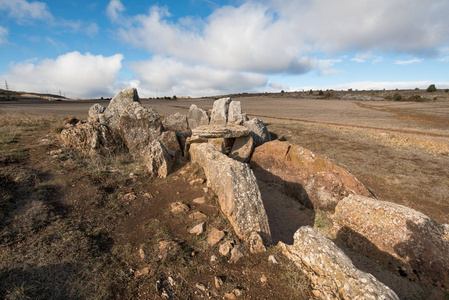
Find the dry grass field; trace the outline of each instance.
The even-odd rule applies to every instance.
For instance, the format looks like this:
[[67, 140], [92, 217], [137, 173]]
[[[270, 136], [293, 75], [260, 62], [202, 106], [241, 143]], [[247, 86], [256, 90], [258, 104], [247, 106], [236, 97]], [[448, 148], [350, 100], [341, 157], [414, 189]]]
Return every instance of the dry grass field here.
[[[120, 154], [102, 158], [83, 157], [78, 153], [61, 147], [58, 137], [64, 118], [71, 116], [86, 117], [88, 108], [97, 101], [23, 102], [0, 102], [0, 299], [76, 299], [80, 298], [111, 299], [158, 299], [157, 282], [172, 291], [174, 299], [199, 299], [203, 297], [219, 298], [236, 289], [242, 291], [244, 299], [309, 299], [308, 281], [272, 246], [263, 254], [246, 256], [233, 265], [218, 255], [216, 263], [209, 260], [217, 251], [216, 246], [208, 246], [204, 237], [187, 234], [191, 222], [187, 215], [175, 216], [169, 209], [170, 203], [180, 201], [207, 215], [207, 226], [224, 230], [229, 238], [236, 238], [231, 226], [215, 205], [217, 200], [211, 191], [204, 192], [205, 185], [189, 185], [190, 181], [205, 176], [199, 168], [181, 159], [174, 173], [165, 179], [152, 179], [126, 155]], [[372, 101], [301, 98], [291, 95], [237, 97], [249, 117], [258, 117], [266, 122], [273, 137], [300, 145], [328, 158], [346, 169], [367, 186], [378, 199], [395, 202], [421, 211], [440, 223], [449, 223], [449, 101], [442, 96], [431, 102]], [[437, 299], [445, 295], [428, 287], [418, 286], [390, 273], [354, 253], [351, 257], [359, 268], [368, 270], [393, 289], [403, 299]], [[192, 102], [204, 109], [212, 109], [213, 98], [176, 100], [142, 100], [144, 106], [156, 108], [163, 117], [175, 112], [186, 113]], [[299, 206], [298, 216], [313, 217], [312, 223], [325, 234], [330, 221], [326, 215], [319, 212], [312, 213]], [[158, 244], [164, 241], [176, 242], [176, 250], [162, 255]], [[206, 205], [195, 204], [191, 201], [200, 196], [206, 197]], [[268, 255], [274, 255], [280, 264], [268, 263]], [[225, 281], [221, 287], [215, 287], [215, 276]], [[196, 284], [205, 285], [207, 292], [201, 290]]]

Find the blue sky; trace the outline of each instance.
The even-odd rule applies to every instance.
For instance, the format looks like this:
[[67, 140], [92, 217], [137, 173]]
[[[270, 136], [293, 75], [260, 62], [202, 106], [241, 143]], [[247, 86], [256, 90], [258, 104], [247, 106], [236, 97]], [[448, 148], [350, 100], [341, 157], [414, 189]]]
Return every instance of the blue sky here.
[[57, 1], [0, 0], [0, 88], [7, 81], [10, 89], [38, 92], [62, 93], [68, 97], [88, 98], [112, 96], [127, 86], [137, 87], [141, 97], [171, 96], [201, 96], [245, 92], [271, 92], [316, 89], [385, 89], [425, 88], [433, 82], [439, 88], [449, 88], [449, 0], [424, 1], [420, 0], [275, 0], [249, 1], [239, 0], [133, 1], [115, 0], [93, 1], [77, 0]]

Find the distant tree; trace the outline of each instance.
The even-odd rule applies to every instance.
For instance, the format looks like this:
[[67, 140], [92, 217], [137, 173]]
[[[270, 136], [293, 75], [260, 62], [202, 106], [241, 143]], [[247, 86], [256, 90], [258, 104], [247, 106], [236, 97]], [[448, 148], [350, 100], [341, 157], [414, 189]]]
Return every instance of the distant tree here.
[[285, 93], [284, 89], [283, 91], [282, 89], [280, 93], [282, 94]]
[[445, 92], [448, 93], [449, 91], [449, 89], [445, 89]]
[[398, 93], [395, 93], [393, 97], [393, 98], [395, 101], [399, 101], [402, 100], [402, 96]]
[[429, 87], [425, 90], [428, 92], [433, 92], [437, 91], [437, 87], [436, 89], [435, 84], [433, 84], [429, 85]]
[[321, 90], [320, 89], [318, 94], [321, 96], [325, 95], [323, 94], [325, 93]]
[[349, 87], [348, 92], [352, 92], [353, 90], [354, 89], [350, 88]]
[[416, 86], [415, 90], [419, 90], [418, 86], [417, 88]]
[[177, 100], [177, 96], [175, 94], [172, 98], [173, 100]]
[[309, 94], [313, 94], [313, 91], [312, 88], [309, 92]]

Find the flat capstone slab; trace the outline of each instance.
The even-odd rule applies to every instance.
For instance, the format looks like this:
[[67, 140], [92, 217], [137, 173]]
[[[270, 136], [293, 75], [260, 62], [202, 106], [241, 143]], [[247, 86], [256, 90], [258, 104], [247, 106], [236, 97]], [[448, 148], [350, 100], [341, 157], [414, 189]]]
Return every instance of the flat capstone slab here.
[[249, 136], [249, 129], [243, 126], [237, 125], [219, 126], [221, 125], [205, 125], [196, 128], [192, 130], [192, 137], [207, 138], [235, 138], [240, 137]]

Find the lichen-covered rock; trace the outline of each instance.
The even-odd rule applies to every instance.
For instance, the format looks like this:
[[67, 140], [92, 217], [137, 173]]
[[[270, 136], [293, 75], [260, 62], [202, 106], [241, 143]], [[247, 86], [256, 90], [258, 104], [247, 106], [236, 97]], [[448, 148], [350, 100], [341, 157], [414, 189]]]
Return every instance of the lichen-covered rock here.
[[164, 131], [166, 132], [162, 132], [159, 138], [159, 139], [163, 144], [166, 148], [168, 150], [173, 152], [180, 156], [182, 156], [183, 151], [182, 153], [181, 149], [176, 133], [172, 131]]
[[271, 136], [267, 128], [263, 122], [256, 118], [252, 119], [252, 120], [244, 122], [243, 125], [249, 129], [251, 137], [253, 138], [255, 147], [257, 147], [267, 142], [271, 141]]
[[158, 112], [151, 108], [149, 109], [144, 108], [139, 102], [131, 102], [122, 113], [119, 120], [118, 127], [125, 141], [131, 155], [135, 158], [140, 158], [144, 155], [146, 155], [146, 148], [153, 140], [158, 139], [162, 131], [162, 124]]
[[192, 161], [198, 163], [204, 170], [207, 179], [217, 196], [222, 211], [230, 221], [239, 237], [247, 241], [250, 235], [254, 230], [263, 238], [265, 243], [271, 242], [271, 235], [267, 217], [255, 176], [247, 164], [242, 163], [232, 159], [223, 154], [212, 145], [208, 143], [192, 144], [190, 150]]
[[355, 267], [350, 259], [331, 241], [309, 226], [305, 226], [298, 229], [294, 235], [294, 245], [289, 245], [279, 242], [278, 247], [280, 247], [284, 255], [292, 261], [307, 275], [310, 280], [314, 295], [320, 299], [396, 299], [400, 299], [391, 289], [380, 282], [372, 275], [361, 271]]
[[134, 102], [136, 102], [140, 104], [140, 100], [136, 89], [130, 87], [121, 91], [116, 95], [114, 97], [110, 102], [104, 113], [105, 120], [107, 125], [112, 128], [118, 128], [119, 124], [119, 119], [121, 115], [125, 110], [128, 105]]
[[105, 110], [105, 107], [101, 106], [100, 104], [96, 103], [89, 108], [88, 115], [88, 122], [91, 123], [99, 123], [103, 125], [106, 125], [105, 119], [103, 114]]
[[219, 99], [214, 102], [211, 116], [210, 125], [220, 125], [224, 126], [227, 124], [228, 114], [229, 105], [231, 101], [231, 98], [223, 98]]
[[360, 196], [351, 195], [339, 202], [335, 209], [334, 222], [334, 230], [338, 238], [342, 240], [356, 250], [389, 267], [402, 276], [415, 281], [426, 283], [441, 287], [447, 291], [449, 290], [449, 242], [438, 224], [425, 215], [419, 212], [401, 205]]
[[229, 105], [228, 112], [228, 116], [227, 123], [233, 125], [241, 125], [244, 123], [243, 122], [247, 121], [247, 117], [242, 111], [241, 102], [239, 101], [231, 101]]
[[120, 144], [120, 140], [110, 131], [108, 127], [99, 123], [84, 123], [80, 122], [75, 125], [64, 129], [61, 133], [61, 141], [66, 145], [74, 148], [87, 155], [113, 153], [117, 150], [118, 145]]
[[187, 117], [187, 116], [180, 113], [176, 113], [169, 116], [164, 119], [163, 123], [165, 130], [176, 132], [182, 132], [186, 134], [186, 135], [190, 135], [191, 131], [188, 124]]
[[209, 125], [210, 120], [208, 115], [207, 112], [198, 107], [194, 104], [192, 104], [189, 109], [189, 112], [187, 117], [190, 130], [200, 126]]
[[258, 179], [263, 181], [277, 184], [285, 193], [312, 208], [332, 211], [340, 200], [351, 194], [356, 194], [366, 196], [371, 195], [364, 185], [353, 176], [342, 168], [336, 165], [327, 159], [299, 146], [275, 140], [264, 144], [255, 149], [251, 159], [251, 165]]
[[147, 169], [151, 176], [163, 178], [167, 177], [172, 168], [174, 161], [165, 147], [159, 140], [153, 140], [147, 147], [146, 155], [143, 157], [145, 165], [147, 166]]
[[229, 157], [234, 159], [238, 161], [246, 163], [249, 162], [254, 149], [254, 144], [253, 140], [251, 136], [245, 136], [247, 137], [242, 137], [236, 138], [231, 150]]

